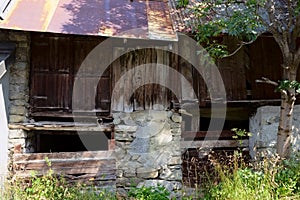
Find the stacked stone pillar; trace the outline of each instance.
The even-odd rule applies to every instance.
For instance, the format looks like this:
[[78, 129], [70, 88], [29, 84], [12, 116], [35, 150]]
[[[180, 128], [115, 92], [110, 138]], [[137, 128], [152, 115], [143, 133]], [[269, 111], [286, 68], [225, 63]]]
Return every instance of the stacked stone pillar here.
[[170, 191], [172, 195], [178, 195], [177, 191], [182, 188], [181, 181], [182, 179], [180, 141], [181, 137], [181, 123], [182, 119], [179, 114], [168, 111], [163, 111], [148, 110], [144, 111], [138, 111], [131, 113], [114, 113], [116, 152], [117, 184], [117, 193], [122, 196], [126, 196], [127, 191], [133, 186], [141, 187], [144, 186], [148, 187], [161, 185], [165, 187]]

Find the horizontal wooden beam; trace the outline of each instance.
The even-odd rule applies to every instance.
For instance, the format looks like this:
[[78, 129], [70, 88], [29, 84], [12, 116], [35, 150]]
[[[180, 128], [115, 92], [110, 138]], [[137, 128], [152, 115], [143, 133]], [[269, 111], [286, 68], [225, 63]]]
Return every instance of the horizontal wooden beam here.
[[[87, 181], [91, 180], [95, 181], [114, 180], [116, 179], [116, 161], [112, 151], [96, 151], [94, 152], [73, 152], [51, 153], [35, 153], [25, 154], [27, 153], [13, 155], [13, 167], [15, 174], [15, 176], [25, 178], [31, 177], [33, 171], [38, 176], [46, 174], [51, 168], [55, 174], [59, 174], [64, 176], [65, 178], [73, 180]], [[49, 161], [49, 163], [46, 161], [46, 157]], [[50, 167], [48, 164], [50, 163]]]
[[[30, 113], [30, 117], [39, 117], [60, 118], [73, 118], [74, 116], [75, 115], [71, 112], [67, 112], [51, 111], [35, 111]], [[77, 113], [75, 116], [75, 117], [80, 118], [85, 118], [87, 119], [92, 118], [96, 118], [96, 116], [101, 116], [109, 118], [109, 110], [101, 110], [101, 113], [99, 109], [99, 111], [93, 111], [82, 113]]]
[[[99, 180], [107, 180], [116, 179], [115, 170], [111, 170], [111, 171], [104, 170], [98, 167], [99, 168], [62, 168], [52, 169], [54, 174], [64, 175], [62, 176], [65, 177], [75, 177], [71, 179], [78, 179], [87, 178], [87, 176], [90, 178], [96, 178]], [[15, 170], [15, 175], [18, 177], [23, 177], [21, 178], [29, 177], [27, 178], [32, 177], [33, 173], [33, 171], [36, 176], [41, 176], [47, 174], [48, 170], [50, 169], [41, 168], [37, 168], [39, 169], [35, 169]], [[109, 167], [111, 166], [107, 166], [107, 168]]]
[[87, 159], [101, 160], [102, 159], [109, 159], [114, 158], [114, 151], [84, 151], [82, 152], [69, 152], [49, 153], [28, 153], [14, 154], [13, 157], [13, 161], [16, 162], [24, 161], [29, 160], [45, 160], [47, 156], [48, 160], [57, 159], [68, 159], [72, 160]]
[[97, 125], [92, 125], [94, 126], [88, 125], [84, 126], [80, 125], [81, 126], [76, 125], [72, 126], [57, 125], [53, 124], [45, 125], [23, 124], [10, 124], [7, 126], [11, 129], [22, 129], [28, 131], [34, 130], [35, 131], [41, 131], [45, 130], [52, 131], [88, 131], [95, 132], [97, 131], [108, 132], [112, 131], [112, 127], [111, 126]]
[[[90, 160], [82, 159], [76, 160], [64, 159], [56, 160], [52, 159], [48, 161], [51, 163], [51, 168], [53, 169], [66, 167], [67, 168], [80, 168], [92, 166], [98, 166], [99, 168], [104, 165], [109, 165], [111, 166], [115, 164], [115, 160], [113, 159]], [[44, 168], [49, 169], [50, 167], [46, 161], [47, 160], [22, 160], [24, 161], [15, 162], [14, 164], [20, 168], [23, 169], [29, 169], [31, 170]]]
[[213, 140], [195, 141], [181, 141], [180, 144], [181, 149], [196, 148], [205, 148], [203, 149], [210, 148], [220, 148], [233, 147], [237, 147], [244, 148], [249, 146], [249, 141], [250, 140], [246, 139], [241, 141], [231, 140]]
[[[190, 131], [186, 131], [182, 133], [182, 138], [184, 138], [184, 140], [190, 140], [205, 139], [203, 138], [210, 139], [216, 139], [229, 138], [233, 139], [232, 136], [236, 135], [235, 132], [228, 130], [224, 130], [220, 131], [200, 131], [194, 132]], [[246, 136], [245, 138], [247, 138]]]

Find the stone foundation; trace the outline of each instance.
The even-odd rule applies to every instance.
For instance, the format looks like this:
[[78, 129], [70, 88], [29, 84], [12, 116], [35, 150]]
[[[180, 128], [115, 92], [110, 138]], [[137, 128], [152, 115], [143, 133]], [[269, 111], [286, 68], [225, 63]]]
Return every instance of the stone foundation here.
[[176, 191], [180, 190], [182, 186], [181, 183], [182, 178], [180, 142], [181, 136], [181, 123], [182, 119], [179, 114], [168, 111], [159, 111], [149, 110], [147, 111], [139, 111], [131, 113], [117, 113], [113, 114], [115, 126], [115, 137], [116, 147], [115, 151], [116, 155], [117, 173], [117, 191], [119, 195], [126, 196], [126, 192], [133, 186], [141, 187], [144, 186], [153, 186], [162, 185], [172, 192], [172, 195], [176, 195]]
[[[264, 106], [257, 109], [257, 113], [254, 116], [250, 118], [249, 127], [250, 132], [252, 133], [252, 137], [249, 138], [249, 144], [250, 154], [252, 158], [256, 158], [257, 155], [263, 153], [269, 155], [276, 153], [277, 133], [279, 122], [280, 106]], [[292, 148], [293, 152], [299, 152], [300, 150], [300, 106], [296, 105], [294, 109], [293, 125]]]
[[9, 130], [9, 131], [8, 150], [11, 151], [13, 151], [17, 153], [31, 153], [35, 152], [36, 146], [35, 147], [36, 142], [36, 138], [33, 132], [28, 132], [24, 130], [20, 129], [15, 129], [13, 130]]

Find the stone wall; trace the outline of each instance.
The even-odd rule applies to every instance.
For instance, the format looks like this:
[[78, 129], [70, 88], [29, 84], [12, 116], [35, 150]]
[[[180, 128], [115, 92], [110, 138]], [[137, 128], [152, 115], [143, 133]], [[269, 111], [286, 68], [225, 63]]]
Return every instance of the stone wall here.
[[162, 111], [149, 110], [145, 111], [138, 111], [131, 113], [117, 113], [113, 114], [115, 127], [115, 137], [116, 147], [115, 151], [116, 155], [117, 171], [117, 191], [119, 195], [124, 196], [131, 186], [137, 185], [137, 187], [162, 185], [169, 189], [172, 193], [172, 195], [178, 195], [180, 194], [175, 192], [182, 188], [181, 181], [182, 179], [180, 141], [181, 137], [181, 123], [182, 119], [179, 114], [168, 111]]
[[36, 146], [36, 136], [35, 138], [34, 132], [28, 132], [24, 130], [20, 129], [14, 129], [9, 131], [8, 144], [8, 149], [9, 151], [13, 151], [17, 153], [31, 153], [35, 152]]
[[[274, 154], [276, 151], [277, 133], [279, 122], [280, 106], [264, 106], [257, 109], [257, 113], [254, 116], [250, 118], [249, 127], [250, 131], [253, 136], [249, 138], [249, 142], [250, 154], [252, 158], [256, 157], [258, 153]], [[294, 110], [293, 125], [292, 150], [295, 152], [300, 151], [300, 105], [296, 105]]]
[[10, 42], [16, 43], [16, 47], [15, 60], [14, 64], [10, 68], [10, 113], [9, 122], [12, 123], [26, 122], [27, 118], [28, 103], [29, 97], [29, 81], [30, 59], [30, 36], [28, 32], [10, 31], [8, 38]]
[[[8, 123], [10, 124], [27, 122], [28, 111], [29, 91], [29, 81], [30, 59], [30, 34], [27, 32], [6, 30], [2, 29], [0, 31], [0, 42], [8, 42], [16, 44], [14, 59], [10, 64], [8, 69], [9, 79], [9, 88], [8, 97], [4, 97], [9, 100]], [[27, 134], [27, 132], [23, 130], [19, 129], [14, 129], [16, 130], [9, 129], [8, 133], [8, 137], [7, 152], [0, 152], [3, 153], [7, 153], [11, 159], [13, 153], [14, 152], [32, 152], [33, 150], [34, 138], [32, 134]], [[11, 169], [11, 160], [9, 158], [8, 168]]]

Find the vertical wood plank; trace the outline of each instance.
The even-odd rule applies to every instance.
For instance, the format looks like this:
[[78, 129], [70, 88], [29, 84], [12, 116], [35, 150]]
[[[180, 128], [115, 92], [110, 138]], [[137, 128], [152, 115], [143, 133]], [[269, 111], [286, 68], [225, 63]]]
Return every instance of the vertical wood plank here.
[[114, 58], [118, 58], [113, 62], [111, 66], [112, 70], [112, 94], [114, 93], [111, 104], [111, 110], [114, 111], [123, 111], [124, 109], [123, 103], [124, 99], [123, 95], [124, 93], [124, 81], [120, 82], [120, 83], [117, 88], [116, 86], [117, 82], [122, 80], [118, 80], [120, 79], [122, 74], [122, 70], [124, 70], [124, 56], [121, 56], [122, 54], [125, 50], [124, 48], [114, 47], [113, 54]]
[[[124, 76], [125, 73], [130, 71], [128, 70], [134, 70], [134, 63], [136, 58], [135, 56], [135, 52], [133, 51], [129, 51], [131, 52], [126, 53], [126, 59], [124, 65], [125, 63], [125, 69], [126, 70], [122, 71], [122, 75], [124, 78], [124, 100], [123, 104], [124, 108], [124, 112], [132, 112], [133, 110], [133, 105], [131, 101], [131, 97], [133, 93], [132, 83], [133, 75], [132, 71], [130, 72], [132, 73], [128, 73]], [[134, 50], [132, 49], [127, 49], [130, 50]]]
[[[144, 99], [145, 88], [144, 83], [145, 85], [145, 79], [146, 75], [144, 70], [137, 68], [135, 68], [134, 71], [133, 87], [135, 88], [138, 87], [134, 92], [134, 97], [133, 102], [134, 106], [134, 110], [144, 110], [144, 105], [145, 97]], [[148, 49], [141, 49], [137, 51], [136, 67], [137, 66], [142, 65], [146, 65], [146, 69], [148, 67], [146, 61]]]
[[[187, 88], [192, 88], [193, 86], [193, 81], [192, 70], [193, 66], [190, 63], [191, 59], [193, 59], [193, 56], [195, 52], [193, 48], [192, 50], [192, 45], [186, 40], [180, 40], [179, 43], [179, 47], [180, 55], [184, 55], [183, 56], [182, 58], [179, 58], [179, 62], [180, 70], [181, 73], [189, 83], [190, 84], [185, 84], [187, 83], [182, 80], [181, 81], [182, 95], [182, 99], [185, 100], [195, 99], [196, 97], [189, 91], [192, 91]], [[186, 58], [187, 60], [183, 59]]]
[[[173, 100], [177, 102], [177, 103], [182, 100], [181, 82], [179, 81], [180, 79], [180, 70], [179, 61], [179, 57], [177, 54], [171, 53], [169, 55], [170, 63], [171, 68], [177, 71], [179, 73], [175, 73], [171, 78], [170, 76], [170, 84], [173, 84], [176, 89], [176, 91], [171, 96], [171, 100]], [[172, 47], [174, 50], [174, 52], [178, 52], [178, 43], [174, 43]]]
[[[146, 69], [146, 73], [145, 82], [148, 82], [149, 80], [153, 80], [155, 73], [154, 66], [157, 61], [156, 49], [152, 48], [150, 50], [149, 48], [149, 53], [147, 53], [148, 57], [147, 55], [146, 63], [150, 63]], [[153, 107], [153, 84], [149, 84], [145, 85], [145, 109], [152, 109]]]
[[[244, 50], [242, 47], [235, 55], [220, 60], [218, 64], [218, 67], [223, 79], [226, 90], [227, 96], [227, 100], [243, 100], [247, 98], [246, 93], [246, 78], [245, 73], [244, 54]], [[237, 40], [232, 37], [226, 36], [225, 36], [223, 41], [228, 47], [229, 52], [233, 52], [237, 49], [239, 45]], [[220, 84], [222, 84], [221, 81]]]

